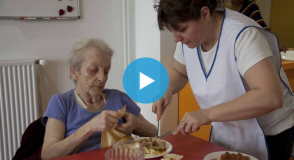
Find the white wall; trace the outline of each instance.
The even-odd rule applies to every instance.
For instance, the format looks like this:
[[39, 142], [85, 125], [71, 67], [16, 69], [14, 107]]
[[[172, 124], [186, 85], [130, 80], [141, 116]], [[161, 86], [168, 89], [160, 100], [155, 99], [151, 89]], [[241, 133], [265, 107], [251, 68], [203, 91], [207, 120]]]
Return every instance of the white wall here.
[[[102, 38], [112, 46], [116, 52], [112, 60], [112, 67], [106, 87], [118, 89], [124, 91], [122, 80], [125, 67], [132, 61], [137, 58], [146, 57], [150, 57], [157, 60], [164, 59], [160, 53], [161, 37], [157, 22], [157, 13], [153, 8], [153, 0], [142, 0], [138, 1], [134, 0], [80, 0], [81, 7], [81, 19], [77, 20], [60, 21], [44, 20], [21, 21], [17, 20], [0, 20], [0, 60], [40, 59], [44, 59], [48, 61], [47, 65], [40, 67], [40, 85], [42, 104], [42, 114], [45, 110], [50, 98], [53, 94], [65, 92], [75, 87], [69, 78], [69, 66], [67, 62], [67, 56], [71, 48], [72, 43], [81, 38], [98, 37]], [[157, 126], [156, 116], [152, 111], [152, 104], [137, 104], [141, 107], [143, 116], [152, 123]], [[168, 65], [167, 60], [164, 65]]]
[[[172, 66], [174, 60], [173, 56], [176, 45], [173, 39], [173, 35], [168, 31], [160, 31], [158, 27], [157, 18], [157, 12], [153, 9], [154, 0], [145, 0], [143, 1], [135, 1], [135, 37], [135, 43], [136, 41], [135, 50], [136, 58], [146, 57], [150, 57], [155, 59], [161, 62], [165, 66], [167, 70], [170, 70]], [[175, 130], [177, 126], [178, 122], [178, 94], [175, 94], [171, 103], [166, 110], [160, 122], [160, 127], [159, 131], [161, 135], [171, 130]], [[141, 107], [143, 116], [148, 118], [147, 119], [151, 122], [157, 126], [157, 120], [156, 115], [152, 111], [152, 104], [137, 104]]]
[[112, 60], [112, 67], [106, 87], [111, 88], [115, 88], [123, 91], [122, 78], [125, 64], [124, 57], [126, 56], [125, 49], [125, 44], [123, 20], [125, 14], [123, 8], [123, 4], [127, 0], [89, 0], [85, 1], [81, 0], [81, 19], [77, 20], [60, 21], [48, 20], [34, 20], [30, 21], [8, 20], [0, 20], [0, 60], [38, 59], [44, 59], [48, 61], [48, 65], [40, 67], [40, 78], [41, 82], [40, 87], [41, 91], [42, 105], [43, 109], [47, 108], [48, 101], [53, 94], [64, 92], [74, 87], [69, 78], [69, 67], [67, 61], [67, 56], [71, 48], [71, 44], [75, 41], [82, 38], [99, 37], [103, 39], [111, 45], [116, 52]]
[[[13, 20], [0, 20], [0, 60], [38, 59], [44, 59], [48, 61], [47, 66], [40, 66], [40, 85], [43, 113], [45, 110], [50, 98], [53, 94], [65, 92], [70, 89], [75, 88], [69, 78], [69, 66], [67, 62], [67, 56], [71, 48], [72, 43], [81, 38], [98, 37], [102, 38], [112, 46], [116, 52], [112, 60], [112, 67], [106, 87], [118, 89], [124, 91], [122, 80], [125, 67], [132, 61], [137, 58], [145, 57], [149, 57], [160, 60], [160, 33], [157, 26], [156, 13], [153, 8], [153, 0], [136, 1], [134, 0], [86, 0], [88, 1], [80, 0], [81, 7], [81, 19], [77, 20], [62, 21], [40, 20], [25, 21]], [[141, 107], [143, 116], [153, 123], [157, 125], [156, 119], [156, 115], [151, 112], [152, 104], [137, 104]]]
[[[153, 6], [153, 0], [141, 0], [139, 1], [135, 1], [135, 41], [136, 43], [135, 48], [135, 52], [136, 58], [148, 57], [153, 58], [159, 61], [160, 61], [160, 32], [158, 28], [157, 21], [157, 12], [154, 11]], [[157, 126], [157, 123], [156, 116], [152, 111], [152, 104], [142, 104], [138, 103], [138, 104], [141, 108], [142, 112], [141, 112], [143, 116], [147, 118], [149, 121]]]

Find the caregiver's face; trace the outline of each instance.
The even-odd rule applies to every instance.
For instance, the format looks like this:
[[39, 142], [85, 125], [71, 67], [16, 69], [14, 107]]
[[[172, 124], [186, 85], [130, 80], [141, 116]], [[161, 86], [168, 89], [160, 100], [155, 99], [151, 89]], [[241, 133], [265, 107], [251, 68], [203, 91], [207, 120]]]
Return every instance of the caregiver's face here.
[[180, 29], [176, 30], [170, 27], [167, 28], [173, 33], [174, 39], [174, 41], [177, 42], [181, 41], [182, 43], [187, 45], [190, 48], [194, 48], [202, 43], [204, 38], [204, 29], [203, 22], [201, 22], [201, 20], [194, 21], [196, 20], [191, 20], [181, 23], [178, 24]]

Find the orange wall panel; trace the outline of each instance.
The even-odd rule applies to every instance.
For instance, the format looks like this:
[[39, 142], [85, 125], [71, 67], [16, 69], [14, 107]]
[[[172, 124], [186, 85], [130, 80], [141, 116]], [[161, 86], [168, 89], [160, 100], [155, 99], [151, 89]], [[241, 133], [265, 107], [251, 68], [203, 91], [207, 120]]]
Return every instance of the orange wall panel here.
[[[179, 92], [179, 124], [181, 124], [180, 122], [185, 113], [188, 112], [199, 110], [200, 110], [200, 108], [193, 94], [189, 82], [184, 88], [184, 89]], [[204, 140], [209, 141], [210, 132], [211, 128], [211, 125], [204, 125], [206, 126], [202, 126], [198, 132], [195, 132], [191, 134], [193, 135]]]

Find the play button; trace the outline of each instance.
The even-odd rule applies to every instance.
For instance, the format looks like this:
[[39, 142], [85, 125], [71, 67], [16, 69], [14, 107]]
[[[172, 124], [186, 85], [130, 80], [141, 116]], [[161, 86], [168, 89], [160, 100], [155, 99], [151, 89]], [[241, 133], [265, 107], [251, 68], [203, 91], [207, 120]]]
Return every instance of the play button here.
[[140, 90], [145, 87], [154, 82], [154, 80], [140, 72]]
[[124, 88], [126, 92], [133, 100], [138, 102], [141, 103], [152, 103], [156, 101], [162, 97], [165, 93], [168, 87], [169, 81], [168, 74], [164, 66], [158, 61], [154, 59], [150, 58], [141, 58], [132, 62], [126, 69], [123, 76], [123, 82]]

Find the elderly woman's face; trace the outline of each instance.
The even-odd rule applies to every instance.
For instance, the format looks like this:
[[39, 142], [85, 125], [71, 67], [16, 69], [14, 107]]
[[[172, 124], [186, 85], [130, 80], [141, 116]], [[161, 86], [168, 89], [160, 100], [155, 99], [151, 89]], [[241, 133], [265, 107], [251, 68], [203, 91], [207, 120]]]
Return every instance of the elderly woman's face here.
[[80, 71], [76, 74], [77, 76], [77, 87], [80, 87], [83, 91], [83, 92], [91, 95], [92, 96], [100, 96], [105, 86], [111, 66], [111, 57], [107, 54], [104, 53], [94, 48], [93, 49], [89, 49], [85, 54], [84, 52], [84, 59], [81, 66]]

